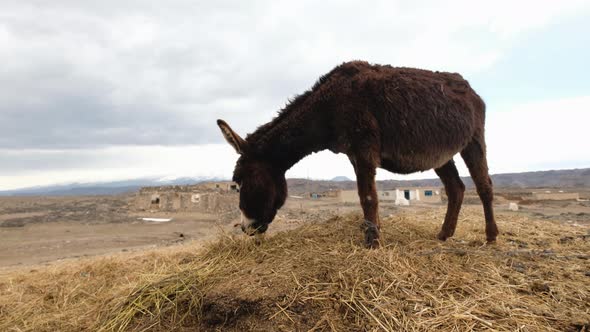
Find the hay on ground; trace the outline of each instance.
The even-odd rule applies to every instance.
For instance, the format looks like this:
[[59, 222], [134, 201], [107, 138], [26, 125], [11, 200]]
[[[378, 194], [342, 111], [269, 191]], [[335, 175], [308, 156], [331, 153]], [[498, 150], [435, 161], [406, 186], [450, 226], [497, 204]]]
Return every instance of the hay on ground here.
[[0, 331], [66, 331], [91, 330], [114, 331], [167, 330], [233, 331], [256, 330], [279, 331], [331, 331], [354, 330], [378, 331], [485, 330], [510, 331], [588, 331], [590, 324], [590, 239], [587, 227], [548, 221], [531, 220], [518, 213], [502, 214], [498, 217], [502, 233], [497, 245], [484, 245], [483, 218], [480, 209], [466, 208], [461, 215], [456, 236], [444, 243], [434, 240], [444, 214], [443, 208], [430, 211], [404, 212], [383, 219], [383, 247], [378, 250], [364, 250], [359, 225], [360, 215], [347, 215], [277, 234], [257, 244], [247, 237], [226, 236], [198, 250], [187, 246], [128, 256], [120, 256], [70, 264], [24, 274], [11, 274], [0, 278]]

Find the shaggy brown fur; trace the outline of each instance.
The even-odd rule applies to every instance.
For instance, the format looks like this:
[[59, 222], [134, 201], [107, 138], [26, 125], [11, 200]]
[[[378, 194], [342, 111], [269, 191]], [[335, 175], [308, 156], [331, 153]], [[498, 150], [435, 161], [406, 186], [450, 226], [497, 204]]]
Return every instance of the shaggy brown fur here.
[[241, 154], [234, 171], [234, 180], [241, 185], [240, 208], [246, 218], [241, 227], [250, 234], [264, 232], [284, 202], [287, 194], [285, 172], [297, 162], [311, 153], [327, 149], [347, 155], [355, 169], [360, 200], [364, 212], [367, 247], [379, 246], [379, 230], [378, 201], [375, 184], [376, 167], [380, 167], [392, 172], [405, 174], [434, 169], [444, 184], [449, 199], [446, 217], [438, 238], [444, 240], [453, 235], [462, 203], [464, 187], [451, 157], [460, 152], [475, 183], [484, 207], [487, 241], [494, 242], [498, 233], [492, 209], [493, 191], [486, 160], [486, 147], [484, 137], [485, 103], [459, 74], [369, 64], [361, 61], [352, 61], [338, 66], [318, 80], [312, 89], [294, 99], [270, 122], [260, 127], [244, 140], [223, 121], [218, 119], [218, 124], [229, 143]]

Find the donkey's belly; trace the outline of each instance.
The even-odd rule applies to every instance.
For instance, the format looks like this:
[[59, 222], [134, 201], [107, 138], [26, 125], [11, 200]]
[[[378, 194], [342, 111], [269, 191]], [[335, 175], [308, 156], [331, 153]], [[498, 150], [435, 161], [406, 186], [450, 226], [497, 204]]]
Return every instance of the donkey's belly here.
[[461, 148], [454, 150], [437, 151], [436, 153], [419, 151], [419, 152], [400, 154], [402, 153], [394, 153], [382, 152], [381, 168], [388, 170], [388, 171], [400, 174], [407, 174], [424, 171], [437, 168], [443, 165], [453, 158], [455, 154], [461, 151]]

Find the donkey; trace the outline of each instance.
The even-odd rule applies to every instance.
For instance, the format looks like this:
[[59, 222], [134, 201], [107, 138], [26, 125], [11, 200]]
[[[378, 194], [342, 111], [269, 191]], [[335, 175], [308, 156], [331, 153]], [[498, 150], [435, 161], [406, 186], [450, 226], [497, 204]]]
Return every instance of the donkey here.
[[493, 190], [488, 171], [484, 133], [485, 103], [460, 74], [371, 64], [360, 60], [341, 64], [319, 79], [311, 89], [291, 100], [271, 122], [263, 125], [243, 139], [223, 120], [216, 121], [225, 138], [240, 156], [235, 167], [233, 180], [241, 186], [239, 208], [242, 212], [242, 230], [249, 235], [265, 232], [287, 197], [286, 171], [307, 155], [326, 149], [347, 155], [355, 170], [359, 197], [364, 216], [365, 245], [370, 248], [379, 248], [380, 224], [375, 177], [377, 166], [394, 173], [406, 174], [434, 169], [444, 185], [448, 200], [447, 212], [438, 239], [444, 241], [454, 234], [465, 190], [453, 160], [455, 154], [460, 153], [469, 170], [483, 205], [487, 242], [495, 242], [498, 232], [492, 206]]

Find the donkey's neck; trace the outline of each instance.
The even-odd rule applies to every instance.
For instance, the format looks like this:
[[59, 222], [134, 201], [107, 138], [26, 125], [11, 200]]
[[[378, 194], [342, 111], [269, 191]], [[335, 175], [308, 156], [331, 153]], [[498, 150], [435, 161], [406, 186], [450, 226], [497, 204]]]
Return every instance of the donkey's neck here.
[[289, 105], [272, 121], [260, 127], [246, 139], [257, 155], [268, 161], [280, 171], [286, 171], [309, 154], [326, 149], [330, 146], [328, 133], [326, 112], [323, 112], [319, 103], [313, 101], [313, 97], [308, 93], [299, 97]]

